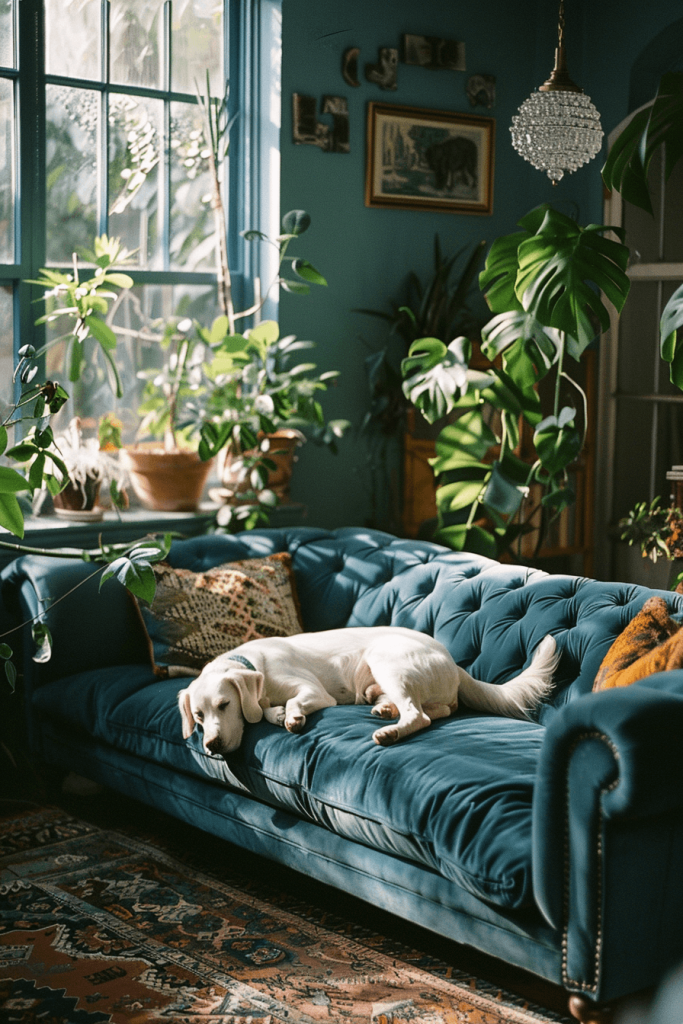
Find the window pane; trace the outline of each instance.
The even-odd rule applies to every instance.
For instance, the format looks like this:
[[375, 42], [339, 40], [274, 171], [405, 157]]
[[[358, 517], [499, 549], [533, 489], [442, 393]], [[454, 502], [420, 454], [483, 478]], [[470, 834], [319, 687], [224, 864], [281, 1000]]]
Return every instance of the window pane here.
[[658, 324], [659, 320], [658, 287], [655, 282], [632, 281], [629, 299], [624, 308], [619, 327], [618, 389], [620, 393], [635, 394], [652, 394], [655, 390], [655, 369], [660, 363], [658, 348]]
[[162, 79], [163, 64], [163, 0], [110, 0], [110, 80], [115, 83], [153, 88], [165, 88]]
[[654, 217], [644, 210], [625, 202], [623, 206], [623, 214], [622, 225], [626, 233], [626, 242], [631, 252], [631, 263], [641, 263], [656, 262], [661, 258], [660, 249], [660, 234], [662, 170], [661, 150], [656, 150], [653, 155], [648, 174], [648, 181], [654, 214]]
[[4, 420], [12, 399], [13, 351], [13, 290], [11, 284], [0, 284], [0, 411]]
[[[60, 342], [47, 352], [47, 375], [64, 381], [71, 398], [53, 421], [55, 433], [63, 431], [72, 417], [78, 414], [82, 419], [86, 433], [94, 434], [99, 418], [108, 412], [114, 412], [123, 423], [123, 443], [133, 443], [141, 419], [137, 412], [146, 382], [137, 377], [138, 371], [162, 366], [163, 352], [156, 338], [159, 333], [159, 320], [164, 321], [173, 316], [189, 316], [209, 325], [217, 314], [216, 290], [214, 285], [191, 286], [147, 285], [135, 287], [122, 293], [119, 299], [111, 305], [107, 319], [117, 334], [116, 362], [123, 384], [123, 399], [117, 399], [109, 387], [103, 358], [99, 349], [91, 339], [86, 340], [87, 366], [80, 382], [73, 384], [67, 382], [64, 364], [66, 346]], [[64, 331], [63, 323], [59, 328], [52, 327], [54, 338]]]
[[46, 73], [51, 74], [97, 81], [101, 80], [101, 0], [45, 0], [46, 38]]
[[213, 212], [211, 206], [211, 178], [209, 170], [209, 152], [203, 132], [201, 115], [197, 104], [174, 103], [171, 107], [171, 211], [170, 260], [172, 268], [190, 270], [215, 269], [215, 233], [213, 229]]
[[13, 68], [16, 67], [14, 41], [14, 0], [0, 0], [0, 66]]
[[109, 233], [120, 238], [128, 249], [137, 251], [134, 258], [136, 264], [142, 268], [161, 268], [163, 264], [158, 228], [159, 198], [159, 166], [161, 143], [163, 136], [163, 102], [157, 100], [139, 99], [131, 96], [111, 95], [109, 112]]
[[46, 102], [47, 242], [47, 261], [52, 262], [71, 261], [72, 253], [82, 247], [91, 248], [97, 229], [97, 133], [99, 102], [99, 94], [90, 90], [48, 85]]
[[210, 72], [211, 94], [222, 96], [224, 91], [221, 62], [223, 27], [222, 17], [223, 3], [216, 0], [173, 0], [172, 39], [172, 89], [177, 92], [196, 93], [195, 79], [204, 94], [206, 90], [206, 71]]
[[12, 81], [0, 79], [0, 262], [14, 262], [14, 152], [13, 142], [14, 132], [13, 89]]

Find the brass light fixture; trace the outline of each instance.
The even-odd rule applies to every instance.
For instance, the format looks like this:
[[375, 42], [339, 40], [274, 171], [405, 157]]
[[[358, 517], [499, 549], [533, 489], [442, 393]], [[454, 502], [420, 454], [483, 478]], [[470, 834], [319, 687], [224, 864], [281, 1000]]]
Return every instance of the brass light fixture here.
[[555, 51], [555, 64], [550, 76], [521, 106], [517, 115], [513, 116], [510, 129], [514, 148], [537, 169], [545, 170], [554, 185], [560, 181], [566, 172], [572, 172], [595, 157], [601, 148], [603, 133], [598, 112], [588, 96], [571, 79], [568, 74], [564, 41], [564, 0], [559, 1], [558, 46]]

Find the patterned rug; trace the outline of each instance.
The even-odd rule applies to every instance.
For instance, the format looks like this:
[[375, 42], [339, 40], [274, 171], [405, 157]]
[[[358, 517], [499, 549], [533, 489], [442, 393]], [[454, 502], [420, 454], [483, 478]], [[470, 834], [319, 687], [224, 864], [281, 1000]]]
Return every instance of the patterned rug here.
[[415, 957], [398, 958], [383, 952], [379, 935], [358, 942], [346, 929], [331, 929], [316, 922], [313, 915], [293, 913], [280, 903], [267, 902], [218, 876], [200, 873], [156, 846], [128, 834], [96, 827], [53, 807], [11, 812], [0, 821], [0, 1023], [7, 1024], [257, 1024], [332, 1022], [355, 1024], [401, 1024], [412, 1020], [428, 1024], [524, 1024], [562, 1019], [444, 965], [433, 971], [414, 966]]

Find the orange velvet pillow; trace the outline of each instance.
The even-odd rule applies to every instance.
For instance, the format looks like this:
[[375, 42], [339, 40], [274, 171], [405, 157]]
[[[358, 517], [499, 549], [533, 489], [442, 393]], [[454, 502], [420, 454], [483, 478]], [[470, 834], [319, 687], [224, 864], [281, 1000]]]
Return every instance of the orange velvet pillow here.
[[613, 643], [602, 662], [594, 682], [593, 691], [625, 686], [654, 673], [683, 667], [683, 631], [680, 624], [670, 617], [666, 601], [659, 596], [648, 599], [641, 610]]

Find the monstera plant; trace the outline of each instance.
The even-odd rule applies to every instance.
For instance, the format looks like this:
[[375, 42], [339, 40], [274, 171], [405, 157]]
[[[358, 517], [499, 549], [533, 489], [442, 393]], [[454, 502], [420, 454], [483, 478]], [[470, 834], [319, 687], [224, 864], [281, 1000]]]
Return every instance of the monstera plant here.
[[[577, 361], [598, 332], [609, 327], [609, 312], [600, 295], [601, 291], [620, 313], [630, 288], [626, 270], [629, 250], [620, 242], [604, 236], [611, 228], [597, 225], [582, 226], [546, 204], [532, 211], [519, 222], [520, 231], [497, 239], [491, 247], [479, 283], [494, 316], [482, 330], [482, 351], [492, 364], [486, 371], [469, 369], [470, 343], [461, 337], [447, 345], [434, 337], [415, 340], [402, 366], [405, 393], [430, 422], [449, 417], [437, 439], [433, 469], [437, 477], [438, 540], [454, 548], [473, 550], [495, 558], [531, 527], [520, 521], [520, 508], [533, 482], [542, 485], [541, 505], [547, 520], [575, 500], [566, 471], [583, 446], [586, 426], [586, 395], [565, 369], [568, 355]], [[550, 372], [555, 374], [553, 412], [544, 418], [536, 384]], [[530, 464], [517, 454], [522, 421], [532, 429], [536, 459]]]

